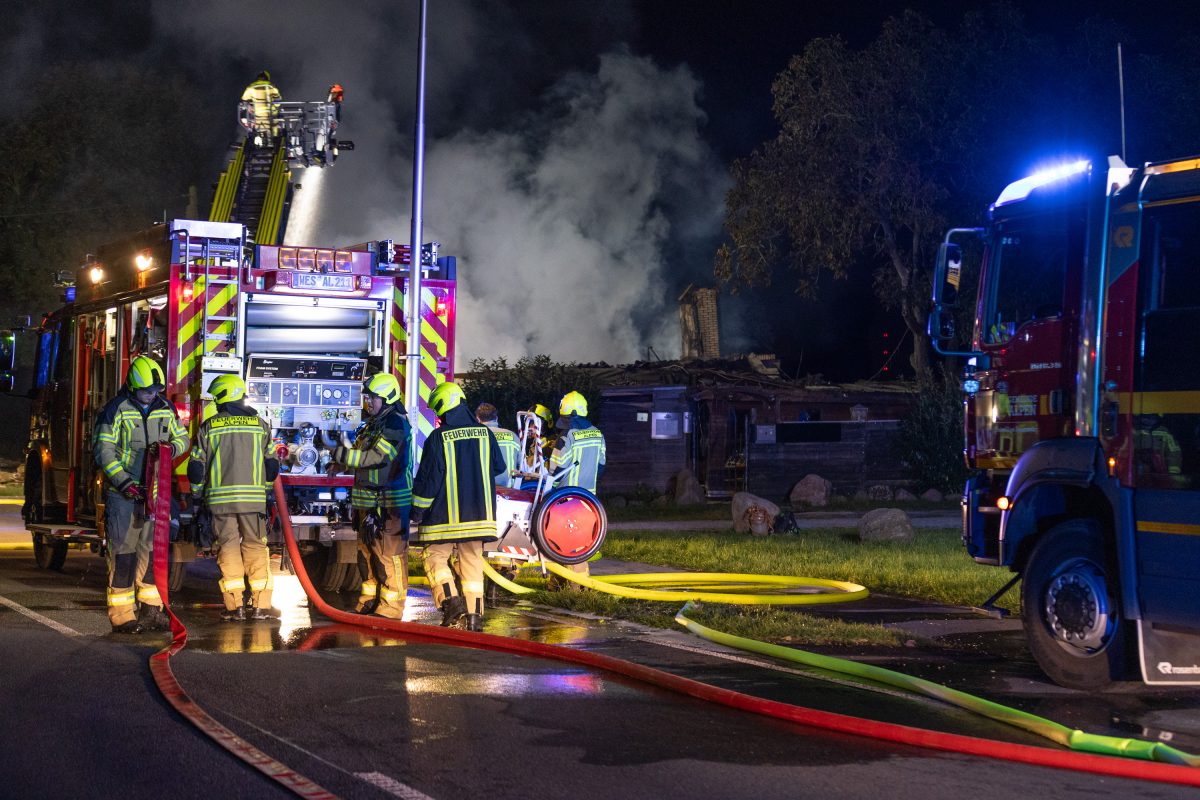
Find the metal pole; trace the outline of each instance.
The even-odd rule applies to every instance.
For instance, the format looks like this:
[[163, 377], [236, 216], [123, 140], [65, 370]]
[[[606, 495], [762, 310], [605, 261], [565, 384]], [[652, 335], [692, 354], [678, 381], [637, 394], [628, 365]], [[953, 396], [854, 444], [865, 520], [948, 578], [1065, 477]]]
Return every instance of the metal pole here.
[[420, 316], [423, 176], [426, 37], [426, 0], [420, 0], [419, 30], [413, 179], [409, 277], [406, 307], [407, 343], [405, 380], [405, 402], [414, 433], [412, 438], [413, 448], [410, 463], [415, 464], [418, 450], [417, 432], [420, 413]]
[[1117, 48], [1120, 101], [1121, 136], [1122, 142], [1121, 153], [1122, 161], [1126, 163], [1126, 139], [1125, 106], [1123, 68], [1122, 45], [1118, 42]]

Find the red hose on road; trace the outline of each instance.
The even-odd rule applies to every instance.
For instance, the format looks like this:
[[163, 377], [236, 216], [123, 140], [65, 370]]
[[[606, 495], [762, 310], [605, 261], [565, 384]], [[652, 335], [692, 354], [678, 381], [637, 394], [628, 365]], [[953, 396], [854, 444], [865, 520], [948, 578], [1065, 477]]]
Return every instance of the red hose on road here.
[[170, 658], [185, 648], [187, 640], [186, 628], [170, 608], [168, 590], [170, 538], [170, 502], [173, 471], [170, 445], [160, 444], [147, 450], [147, 486], [152, 497], [147, 500], [147, 510], [152, 513], [154, 526], [153, 561], [154, 580], [171, 623], [172, 642], [149, 658], [149, 664], [152, 675], [164, 698], [184, 717], [215, 742], [241, 760], [299, 796], [313, 800], [337, 800], [337, 796], [256, 748], [210, 716], [188, 695], [179, 683], [170, 665]]
[[[572, 663], [610, 672], [699, 699], [816, 728], [914, 746], [1097, 774], [1200, 787], [1200, 771], [1195, 768], [1014, 744], [860, 718], [759, 698], [717, 687], [624, 660], [572, 648], [379, 617], [357, 615], [333, 608], [318, 595], [305, 571], [287, 513], [281, 515], [284, 536], [294, 569], [313, 607], [335, 622], [404, 634], [406, 637], [462, 646], [469, 646]], [[276, 480], [274, 489], [277, 509], [288, 508], [280, 480]]]

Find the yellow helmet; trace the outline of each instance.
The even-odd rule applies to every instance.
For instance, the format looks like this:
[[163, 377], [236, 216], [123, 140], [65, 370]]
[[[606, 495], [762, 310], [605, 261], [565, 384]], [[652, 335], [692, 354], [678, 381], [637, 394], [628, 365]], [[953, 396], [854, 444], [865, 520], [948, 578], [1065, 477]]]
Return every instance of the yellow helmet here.
[[444, 382], [436, 387], [431, 394], [428, 403], [429, 407], [437, 416], [442, 416], [450, 410], [458, 406], [466, 400], [465, 394], [459, 385], [453, 382]]
[[205, 400], [202, 405], [201, 424], [208, 421], [211, 418], [216, 415], [217, 411], [216, 403]]
[[401, 399], [402, 393], [397, 378], [389, 373], [377, 373], [366, 380], [363, 385], [363, 390], [365, 394], [373, 395], [379, 397], [388, 405], [395, 403]]
[[573, 413], [581, 417], [587, 417], [587, 403], [585, 398], [578, 392], [572, 391], [564, 395], [560, 403], [559, 410], [560, 416], [568, 416]]
[[219, 405], [239, 400], [245, 397], [247, 388], [242, 378], [233, 374], [222, 374], [213, 380], [209, 386], [209, 392], [212, 396], [215, 403]]
[[165, 380], [164, 373], [160, 365], [149, 356], [139, 355], [131, 362], [127, 376], [127, 385], [130, 390], [152, 389], [156, 391], [162, 391], [165, 387]]
[[535, 415], [542, 419], [544, 423], [544, 428], [553, 427], [554, 420], [554, 416], [550, 409], [539, 403], [533, 406], [532, 411]]

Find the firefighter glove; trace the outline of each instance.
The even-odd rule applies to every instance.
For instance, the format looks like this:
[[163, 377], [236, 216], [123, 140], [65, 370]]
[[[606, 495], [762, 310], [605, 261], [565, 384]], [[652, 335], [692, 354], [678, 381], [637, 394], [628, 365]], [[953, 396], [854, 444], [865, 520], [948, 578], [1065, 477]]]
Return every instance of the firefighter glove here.
[[215, 536], [211, 512], [205, 506], [198, 509], [195, 518], [195, 543], [198, 550], [211, 550], [215, 540]]
[[145, 503], [147, 495], [145, 488], [134, 481], [130, 481], [120, 489], [121, 494], [127, 499], [132, 501]]
[[378, 514], [372, 511], [364, 516], [359, 532], [362, 543], [369, 546], [381, 540], [383, 533], [383, 525]]

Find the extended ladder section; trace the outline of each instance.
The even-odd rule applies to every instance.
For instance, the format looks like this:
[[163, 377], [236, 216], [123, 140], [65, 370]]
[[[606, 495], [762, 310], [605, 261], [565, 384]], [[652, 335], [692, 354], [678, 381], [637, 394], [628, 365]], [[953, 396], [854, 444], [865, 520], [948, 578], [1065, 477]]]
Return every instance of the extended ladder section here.
[[239, 222], [246, 226], [248, 239], [255, 244], [278, 244], [282, 238], [285, 225], [285, 218], [293, 190], [290, 171], [287, 167], [286, 147], [282, 139], [273, 145], [258, 147], [248, 138], [234, 146], [228, 168], [221, 174], [209, 219], [216, 222]]
[[248, 242], [261, 245], [279, 244], [283, 240], [289, 208], [294, 190], [291, 168], [331, 166], [341, 150], [353, 150], [353, 142], [339, 142], [336, 135], [340, 114], [340, 102], [280, 102], [272, 105], [272, 127], [268, 130], [250, 128], [245, 138], [231, 147], [228, 163], [218, 182], [209, 219], [215, 222], [238, 222], [246, 225]]

